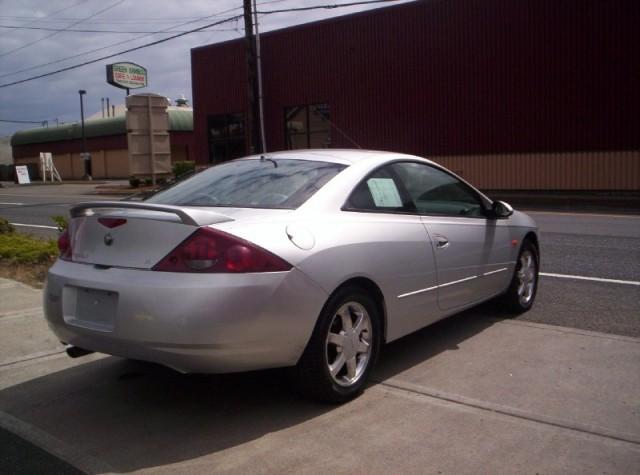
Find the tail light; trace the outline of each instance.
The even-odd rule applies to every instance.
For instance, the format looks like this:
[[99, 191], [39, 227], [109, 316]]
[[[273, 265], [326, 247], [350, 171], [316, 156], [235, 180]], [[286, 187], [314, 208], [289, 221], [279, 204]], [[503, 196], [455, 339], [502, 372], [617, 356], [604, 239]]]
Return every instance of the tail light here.
[[292, 268], [291, 264], [266, 250], [252, 243], [211, 228], [200, 228], [180, 244], [158, 263], [151, 270], [166, 272], [215, 273], [246, 273], [288, 271]]
[[59, 251], [59, 255], [60, 259], [68, 261], [72, 261], [72, 251], [70, 235], [68, 229], [65, 229], [60, 235], [57, 243]]

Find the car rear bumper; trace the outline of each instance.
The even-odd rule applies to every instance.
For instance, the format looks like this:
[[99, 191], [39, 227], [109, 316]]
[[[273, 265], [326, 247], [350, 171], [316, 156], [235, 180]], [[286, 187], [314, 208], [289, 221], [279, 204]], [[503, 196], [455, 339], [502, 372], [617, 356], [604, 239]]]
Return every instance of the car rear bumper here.
[[250, 274], [196, 274], [159, 272], [118, 268], [99, 269], [91, 265], [74, 263], [58, 260], [50, 270], [43, 298], [46, 318], [51, 329], [61, 341], [85, 349], [130, 358], [156, 362], [184, 372], [223, 373], [295, 365], [304, 349], [320, 312], [328, 296], [321, 288], [297, 269], [286, 272]]

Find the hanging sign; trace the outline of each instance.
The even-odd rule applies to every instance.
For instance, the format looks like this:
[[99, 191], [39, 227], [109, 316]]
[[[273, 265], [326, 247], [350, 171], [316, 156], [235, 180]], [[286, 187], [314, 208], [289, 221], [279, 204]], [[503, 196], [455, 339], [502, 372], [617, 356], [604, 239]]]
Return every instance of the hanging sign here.
[[108, 83], [116, 87], [124, 89], [135, 89], [145, 87], [147, 86], [147, 69], [141, 66], [133, 63], [114, 63], [106, 66], [107, 78]]

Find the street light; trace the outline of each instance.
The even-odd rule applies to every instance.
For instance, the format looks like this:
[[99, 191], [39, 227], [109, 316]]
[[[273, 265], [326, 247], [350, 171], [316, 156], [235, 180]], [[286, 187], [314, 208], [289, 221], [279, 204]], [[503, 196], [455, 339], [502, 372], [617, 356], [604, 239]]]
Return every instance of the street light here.
[[92, 180], [91, 173], [91, 164], [90, 155], [91, 154], [87, 153], [86, 146], [85, 127], [84, 118], [83, 97], [86, 93], [86, 90], [80, 90], [78, 91], [80, 98], [81, 124], [82, 148], [81, 158], [83, 159], [85, 173], [83, 177], [85, 179]]

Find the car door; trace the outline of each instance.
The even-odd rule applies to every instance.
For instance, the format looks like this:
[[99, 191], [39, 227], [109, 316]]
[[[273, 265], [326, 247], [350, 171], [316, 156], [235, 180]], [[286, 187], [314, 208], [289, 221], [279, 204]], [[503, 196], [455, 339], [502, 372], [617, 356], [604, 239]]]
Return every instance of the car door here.
[[[421, 328], [440, 318], [443, 312], [438, 308], [436, 286], [436, 269], [431, 241], [411, 199], [398, 183], [398, 179], [389, 166], [382, 166], [371, 173], [352, 191], [342, 211], [350, 212], [349, 221], [354, 228], [348, 235], [358, 236], [369, 244], [362, 242], [350, 254], [366, 251], [366, 255], [357, 255], [357, 262], [365, 262], [365, 268], [383, 290], [388, 315], [387, 340], [392, 340]], [[345, 255], [344, 262], [348, 263], [351, 255]]]
[[432, 240], [437, 268], [438, 304], [443, 311], [469, 305], [497, 294], [506, 287], [511, 266], [509, 262], [511, 242], [509, 229], [504, 222], [489, 217], [477, 192], [456, 177], [437, 167], [417, 162], [398, 162], [392, 165], [407, 192], [412, 198], [423, 223]]

